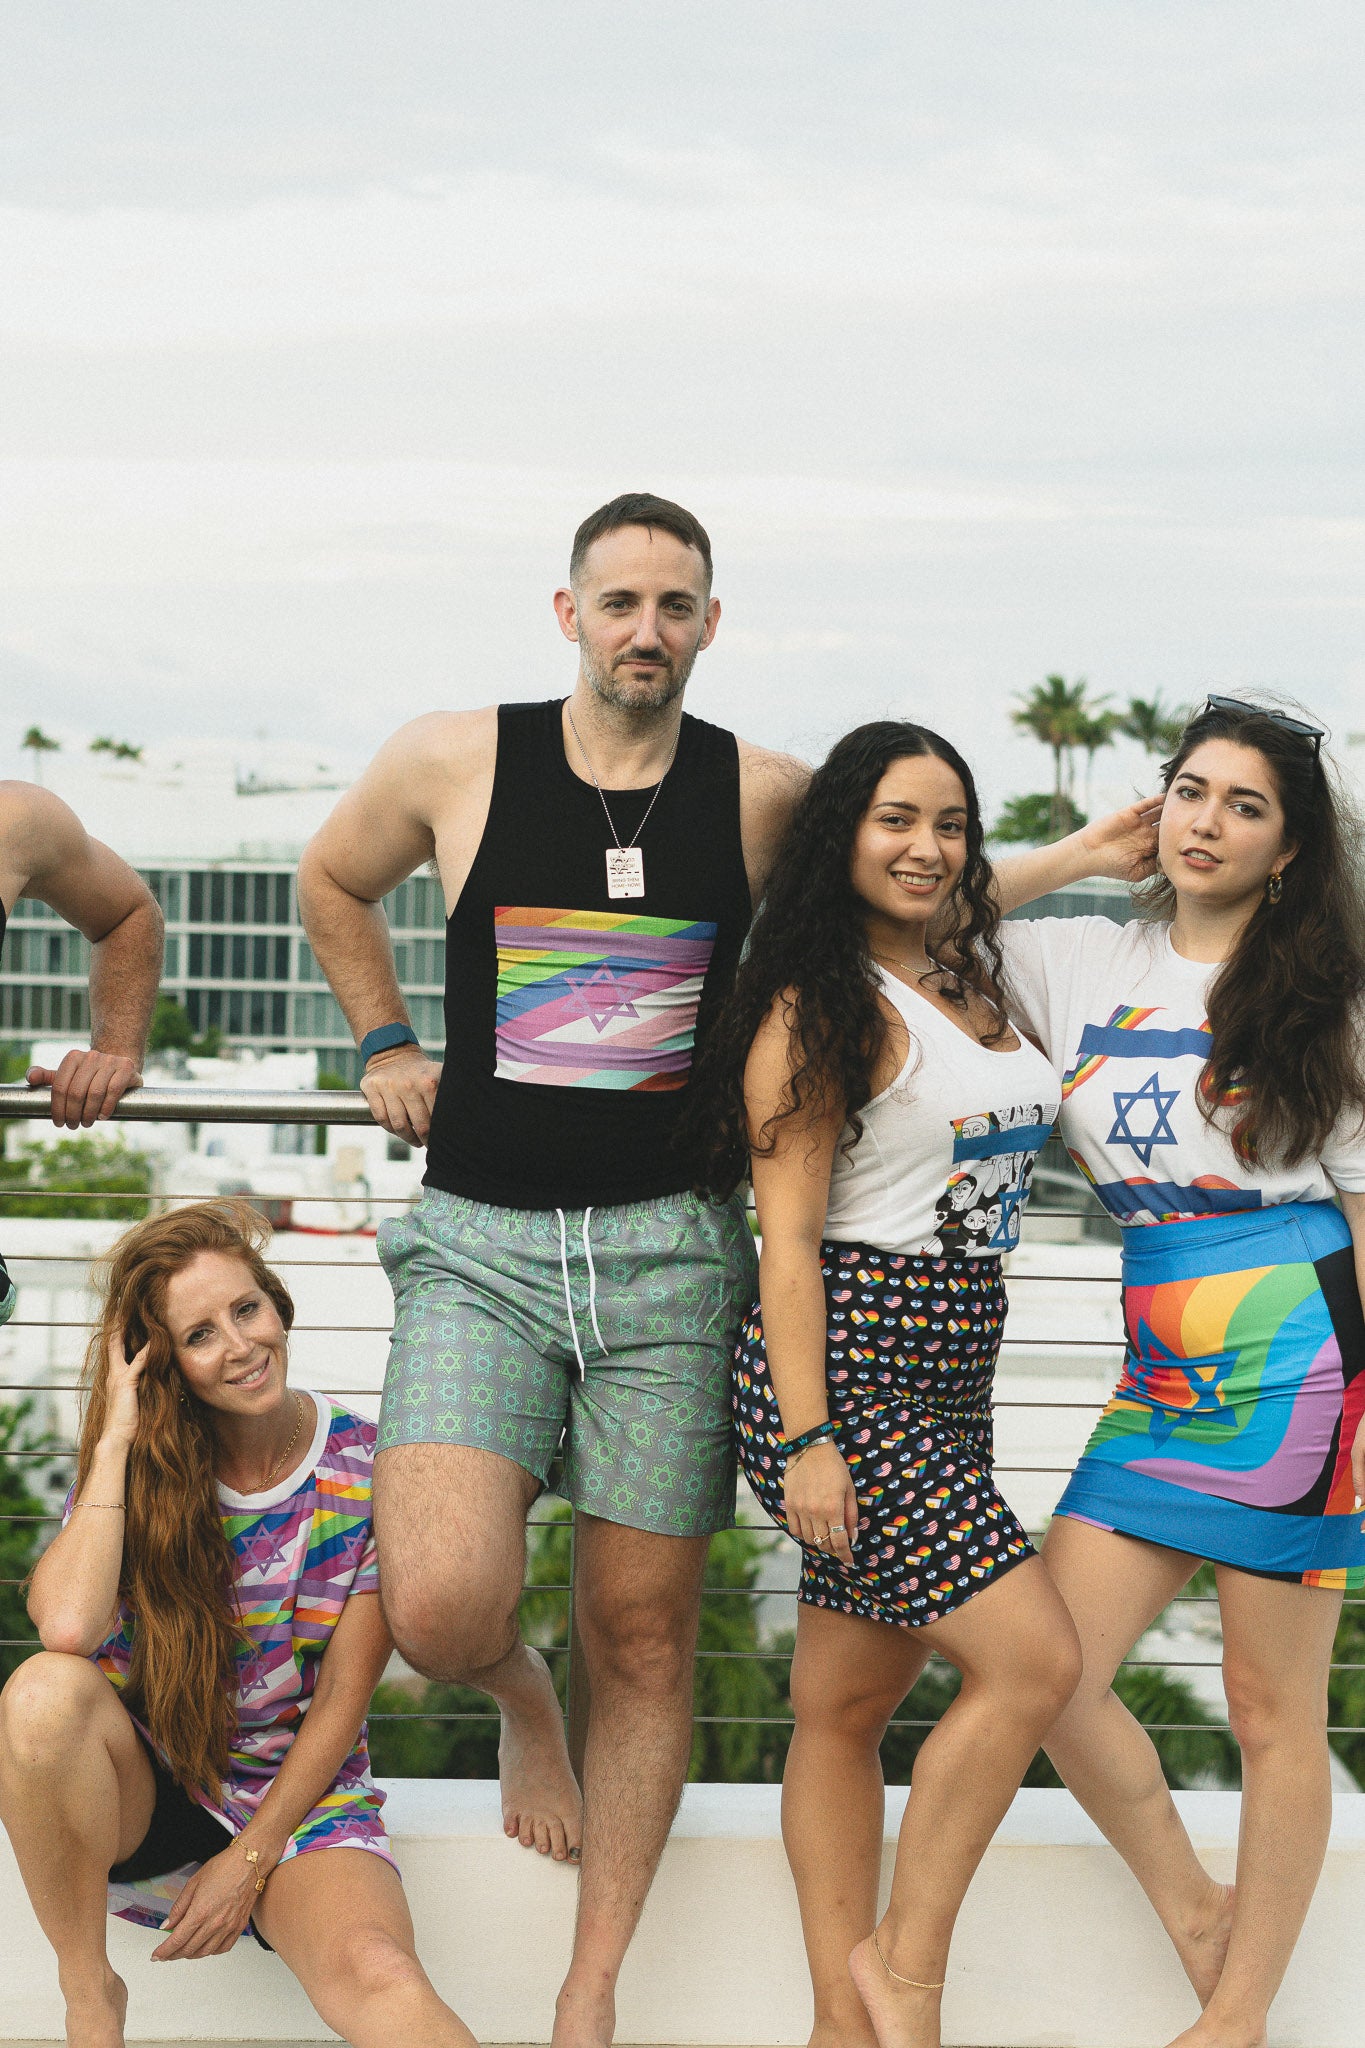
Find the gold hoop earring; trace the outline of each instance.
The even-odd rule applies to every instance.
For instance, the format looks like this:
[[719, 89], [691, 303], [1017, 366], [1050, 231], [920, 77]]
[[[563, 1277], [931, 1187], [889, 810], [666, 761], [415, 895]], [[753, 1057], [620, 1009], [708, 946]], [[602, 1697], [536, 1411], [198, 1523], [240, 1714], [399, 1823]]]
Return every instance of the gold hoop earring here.
[[1283, 893], [1283, 882], [1281, 873], [1273, 870], [1268, 879], [1266, 893], [1268, 902], [1272, 905], [1279, 904]]

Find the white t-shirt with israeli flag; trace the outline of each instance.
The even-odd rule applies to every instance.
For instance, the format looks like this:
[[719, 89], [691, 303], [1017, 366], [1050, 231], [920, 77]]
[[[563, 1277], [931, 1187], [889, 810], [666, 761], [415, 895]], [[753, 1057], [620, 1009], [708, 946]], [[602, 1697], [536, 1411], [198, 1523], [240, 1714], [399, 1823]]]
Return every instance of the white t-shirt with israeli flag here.
[[1072, 1157], [1120, 1224], [1163, 1223], [1331, 1198], [1337, 1190], [1365, 1191], [1365, 1131], [1354, 1117], [1344, 1118], [1321, 1157], [1282, 1167], [1248, 1167], [1235, 1153], [1229, 1134], [1236, 1117], [1235, 1102], [1221, 1110], [1213, 1126], [1201, 1111], [1198, 1087], [1213, 1044], [1207, 1022], [1207, 991], [1219, 967], [1186, 959], [1172, 947], [1168, 925], [1079, 917], [1010, 920], [1000, 926], [1012, 1014], [1038, 1041], [1062, 1074], [1061, 1133]]

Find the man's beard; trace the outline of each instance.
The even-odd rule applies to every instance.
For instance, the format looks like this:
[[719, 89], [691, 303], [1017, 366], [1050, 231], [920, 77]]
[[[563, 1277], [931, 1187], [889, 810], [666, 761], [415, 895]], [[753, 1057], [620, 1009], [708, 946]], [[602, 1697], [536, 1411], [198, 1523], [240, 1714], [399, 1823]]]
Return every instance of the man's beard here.
[[[580, 661], [584, 675], [595, 695], [605, 704], [630, 712], [650, 712], [664, 709], [682, 694], [690, 677], [700, 645], [693, 646], [676, 664], [662, 648], [641, 649], [634, 646], [604, 665], [588, 641], [580, 639]], [[629, 667], [631, 661], [643, 658], [656, 660], [662, 664], [652, 675], [625, 680], [619, 672]]]

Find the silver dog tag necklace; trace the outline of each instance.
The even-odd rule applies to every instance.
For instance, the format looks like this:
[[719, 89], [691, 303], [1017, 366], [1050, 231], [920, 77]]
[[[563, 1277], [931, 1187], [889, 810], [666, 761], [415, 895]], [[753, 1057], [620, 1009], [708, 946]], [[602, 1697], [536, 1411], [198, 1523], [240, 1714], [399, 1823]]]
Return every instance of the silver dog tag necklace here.
[[[605, 854], [608, 898], [614, 900], [643, 898], [645, 894], [643, 855], [639, 844], [623, 845], [607, 804], [607, 800], [577, 728], [570, 705], [566, 704], [570, 725], [602, 805], [614, 844]], [[676, 758], [677, 740], [635, 835], [638, 842], [662, 790], [664, 781]]]

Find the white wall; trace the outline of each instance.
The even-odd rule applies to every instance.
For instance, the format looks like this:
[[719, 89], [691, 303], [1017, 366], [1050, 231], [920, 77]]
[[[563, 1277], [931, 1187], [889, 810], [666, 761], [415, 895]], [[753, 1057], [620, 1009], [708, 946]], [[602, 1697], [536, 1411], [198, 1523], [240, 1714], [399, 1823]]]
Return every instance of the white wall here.
[[[971, 1891], [957, 1932], [945, 2005], [945, 2043], [985, 2048], [1153, 2048], [1191, 2023], [1197, 2009], [1166, 1942], [1136, 1885], [1064, 1792], [1021, 1792]], [[806, 2041], [811, 2009], [795, 1905], [778, 1832], [776, 1787], [690, 1786], [621, 1984], [621, 2042], [782, 2044]], [[395, 1781], [388, 1811], [417, 1924], [419, 1949], [438, 1986], [485, 2043], [544, 2042], [571, 1938], [575, 1877], [502, 1837], [494, 1784], [463, 1781]], [[200, 1963], [150, 1967], [151, 1935], [115, 1922], [110, 1950], [131, 1987], [130, 2040], [329, 2039], [281, 1963], [244, 1942], [232, 1956]], [[1272, 2023], [1277, 2048], [1358, 2048], [1365, 2034], [1360, 1995], [1360, 1930], [1365, 1924], [1365, 1794], [1339, 1797], [1327, 1869]], [[0, 2039], [58, 2038], [61, 2012], [53, 1965], [0, 1836], [0, 1919], [6, 1968], [0, 1976]], [[1239, 1797], [1222, 1792], [1178, 1795], [1196, 1844], [1217, 1876], [1231, 1875]], [[888, 1794], [888, 1843], [906, 1795]]]

